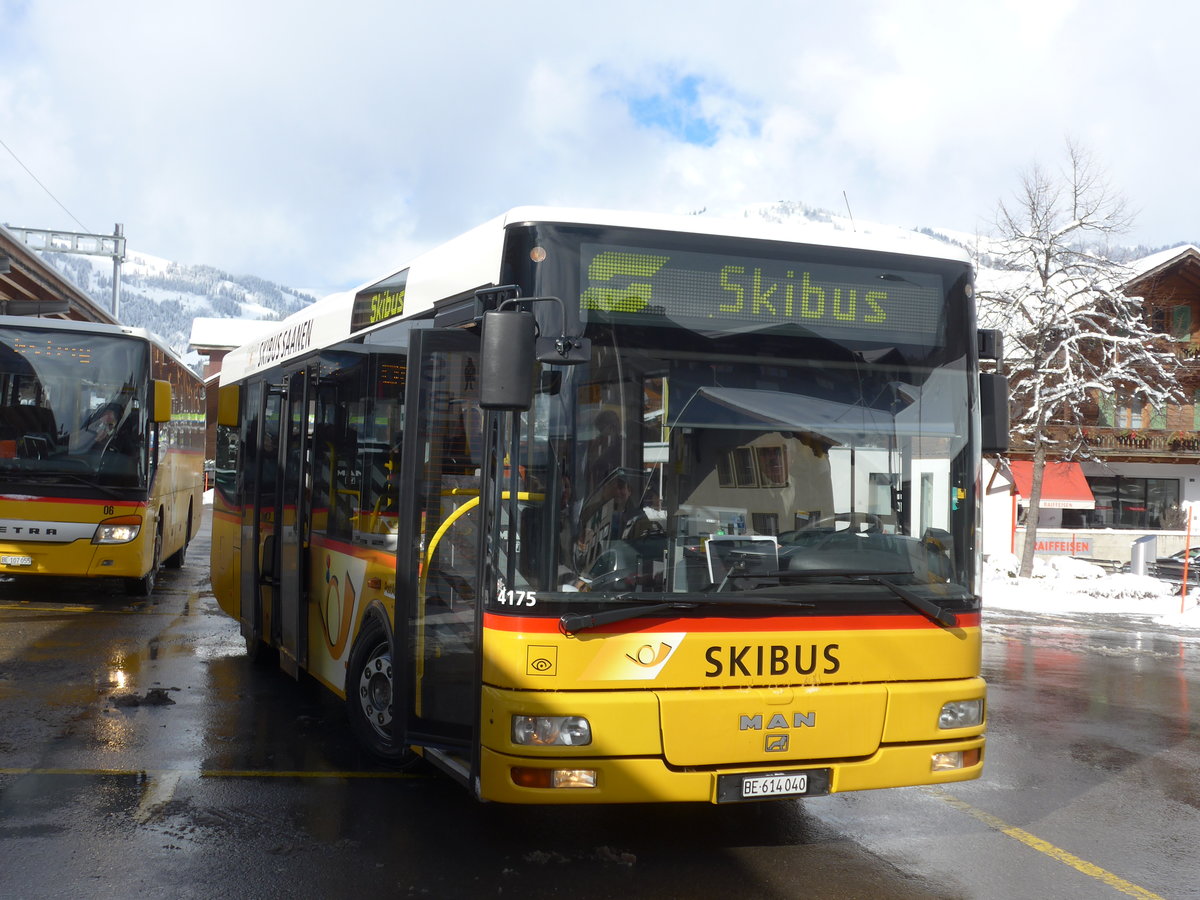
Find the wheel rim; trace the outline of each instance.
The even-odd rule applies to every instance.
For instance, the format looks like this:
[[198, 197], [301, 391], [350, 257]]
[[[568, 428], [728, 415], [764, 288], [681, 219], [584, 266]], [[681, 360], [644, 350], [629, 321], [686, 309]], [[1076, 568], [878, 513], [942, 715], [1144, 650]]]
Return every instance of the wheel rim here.
[[391, 740], [392, 702], [393, 689], [392, 676], [392, 661], [387, 643], [382, 641], [371, 652], [359, 675], [358, 684], [358, 695], [360, 708], [364, 717], [378, 736], [386, 740]]

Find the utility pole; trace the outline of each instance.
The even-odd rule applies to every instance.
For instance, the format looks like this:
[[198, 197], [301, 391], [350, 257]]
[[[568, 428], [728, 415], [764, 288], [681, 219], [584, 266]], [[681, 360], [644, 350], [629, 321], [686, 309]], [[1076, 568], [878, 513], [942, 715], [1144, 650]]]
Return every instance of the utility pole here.
[[121, 265], [125, 258], [126, 243], [122, 223], [116, 223], [112, 235], [105, 235], [8, 226], [8, 230], [33, 249], [96, 256], [111, 256], [113, 262], [112, 317], [119, 321]]

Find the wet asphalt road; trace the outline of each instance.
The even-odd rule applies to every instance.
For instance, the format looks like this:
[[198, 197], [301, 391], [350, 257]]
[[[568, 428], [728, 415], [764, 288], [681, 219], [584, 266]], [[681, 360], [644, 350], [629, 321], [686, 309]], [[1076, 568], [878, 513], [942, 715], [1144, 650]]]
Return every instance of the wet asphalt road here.
[[248, 663], [236, 625], [219, 612], [208, 590], [206, 532], [195, 540], [185, 569], [165, 572], [151, 601], [130, 603], [122, 595], [69, 584], [0, 584], [0, 898], [250, 897], [732, 897], [783, 898], [1200, 897], [1200, 713], [1200, 633], [1171, 633], [1136, 620], [989, 615], [983, 667], [990, 684], [990, 733], [984, 778], [945, 789], [907, 789], [736, 807], [517, 808], [478, 804], [459, 786], [424, 768], [401, 773], [373, 766], [348, 740], [340, 707], [314, 686]]

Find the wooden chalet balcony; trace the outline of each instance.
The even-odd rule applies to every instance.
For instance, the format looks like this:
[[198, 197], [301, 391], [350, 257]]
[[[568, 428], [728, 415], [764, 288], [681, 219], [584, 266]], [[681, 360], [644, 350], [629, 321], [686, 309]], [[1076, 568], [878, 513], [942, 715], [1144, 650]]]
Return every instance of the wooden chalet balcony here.
[[[1084, 430], [1087, 445], [1097, 457], [1117, 461], [1156, 461], [1165, 462], [1200, 461], [1200, 432], [1186, 432], [1152, 429], [1111, 428], [1096, 426], [1088, 426]], [[1014, 437], [1012, 451], [1019, 455], [1030, 452], [1033, 448]]]
[[1151, 456], [1189, 456], [1200, 457], [1200, 434], [1193, 432], [1173, 432], [1162, 430], [1145, 430], [1086, 428], [1085, 432], [1088, 445], [1098, 453], [1109, 452], [1135, 454], [1140, 453]]

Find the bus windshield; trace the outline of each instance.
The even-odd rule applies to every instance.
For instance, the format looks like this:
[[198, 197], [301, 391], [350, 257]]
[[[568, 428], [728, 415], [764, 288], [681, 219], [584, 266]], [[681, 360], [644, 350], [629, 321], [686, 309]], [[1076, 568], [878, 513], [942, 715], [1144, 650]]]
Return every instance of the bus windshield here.
[[966, 526], [965, 513], [956, 517], [974, 473], [968, 463], [966, 362], [939, 367], [886, 365], [848, 357], [841, 360], [811, 358], [815, 349], [789, 342], [790, 358], [779, 348], [752, 356], [610, 347], [602, 349], [590, 371], [577, 368], [555, 394], [540, 394], [532, 416], [533, 446], [544, 443], [551, 453], [529, 459], [528, 473], [547, 479], [546, 497], [559, 497], [559, 510], [549, 512], [556, 541], [522, 541], [520, 571], [544, 573], [545, 590], [681, 592], [748, 589], [758, 585], [855, 575], [883, 576], [902, 584], [967, 583], [966, 557], [953, 546]]
[[11, 327], [0, 334], [0, 481], [10, 485], [16, 481], [36, 485], [40, 491], [53, 484], [75, 487], [80, 483], [117, 487], [143, 487], [145, 480], [146, 428], [145, 421], [148, 354], [146, 343], [115, 335], [100, 335], [74, 331]]

